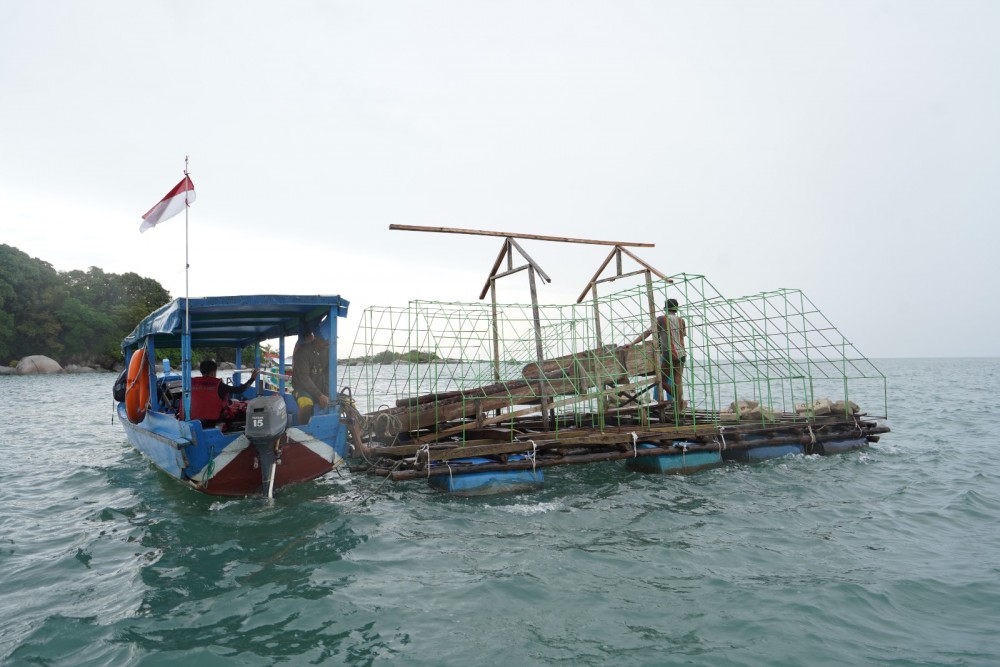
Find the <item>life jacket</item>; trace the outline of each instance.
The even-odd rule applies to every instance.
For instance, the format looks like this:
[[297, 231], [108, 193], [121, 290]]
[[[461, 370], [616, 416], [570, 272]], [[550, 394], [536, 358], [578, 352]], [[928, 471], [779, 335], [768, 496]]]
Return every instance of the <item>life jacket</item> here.
[[201, 376], [191, 378], [191, 414], [190, 419], [219, 420], [223, 411], [228, 405], [228, 398], [220, 398], [218, 390], [221, 383], [221, 378]]

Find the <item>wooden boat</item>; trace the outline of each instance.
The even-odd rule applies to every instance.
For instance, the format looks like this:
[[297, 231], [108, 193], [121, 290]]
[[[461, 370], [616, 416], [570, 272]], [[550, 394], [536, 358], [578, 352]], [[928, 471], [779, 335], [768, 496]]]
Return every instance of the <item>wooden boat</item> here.
[[[318, 409], [307, 425], [297, 423], [297, 407], [285, 384], [285, 338], [297, 335], [305, 325], [328, 317], [330, 324], [330, 376], [327, 396], [337, 397], [337, 319], [347, 315], [348, 302], [339, 296], [252, 295], [177, 299], [149, 314], [121, 344], [129, 373], [127, 394], [117, 405], [117, 412], [130, 443], [167, 474], [200, 492], [221, 496], [243, 496], [266, 493], [323, 476], [341, 463], [348, 447], [348, 422], [342, 416], [338, 397], [325, 412]], [[277, 339], [279, 348], [278, 383], [267, 389], [260, 381], [241, 396], [247, 403], [246, 421], [221, 426], [180, 418], [190, 410], [179, 410], [185, 398], [170, 390], [170, 378], [156, 377], [155, 368], [156, 351], [174, 347], [189, 359], [192, 349], [233, 347], [239, 361], [245, 348], [254, 347], [258, 367], [261, 360], [261, 342]], [[191, 388], [191, 363], [182, 363], [180, 378], [183, 393]], [[240, 383], [239, 367], [232, 381]]]

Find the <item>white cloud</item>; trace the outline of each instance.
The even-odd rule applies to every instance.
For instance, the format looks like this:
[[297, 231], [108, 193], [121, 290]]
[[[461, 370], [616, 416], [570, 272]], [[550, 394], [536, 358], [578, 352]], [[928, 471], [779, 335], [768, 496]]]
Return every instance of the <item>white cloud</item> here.
[[[387, 231], [393, 222], [657, 243], [640, 254], [665, 272], [703, 273], [727, 295], [800, 285], [863, 351], [873, 356], [1000, 355], [990, 292], [1000, 157], [1000, 80], [995, 76], [997, 4], [985, 2], [578, 3], [574, 2], [274, 3], [135, 3], [117, 2], [13, 4], [0, 15], [0, 82], [6, 98], [0, 121], [0, 240], [64, 269], [96, 267], [153, 276], [174, 294], [183, 293], [183, 221], [178, 218], [139, 236], [139, 217], [178, 180], [186, 153], [199, 194], [191, 225], [191, 294], [273, 291], [340, 293], [352, 301], [352, 315], [368, 304], [404, 303], [407, 298], [475, 301], [500, 241]], [[526, 248], [556, 281], [539, 289], [544, 300], [573, 301], [604, 255], [603, 249], [528, 242]], [[935, 347], [926, 340], [927, 317], [946, 308], [953, 343]], [[523, 281], [510, 280], [511, 300], [527, 300]]]

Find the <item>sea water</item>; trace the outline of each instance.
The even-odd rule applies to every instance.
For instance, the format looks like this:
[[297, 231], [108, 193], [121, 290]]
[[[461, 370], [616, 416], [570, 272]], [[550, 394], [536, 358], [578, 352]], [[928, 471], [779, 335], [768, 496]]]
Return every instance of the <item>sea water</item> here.
[[510, 496], [455, 498], [431, 489], [424, 481], [396, 483], [346, 473], [285, 490], [271, 505], [258, 498], [224, 500], [198, 495], [158, 471], [127, 444], [121, 425], [112, 419], [111, 374], [0, 378], [0, 663], [14, 665], [247, 665], [302, 664], [483, 665], [1000, 665], [1000, 359], [877, 361], [889, 378], [889, 424], [894, 430], [866, 450], [828, 457], [796, 456], [754, 465], [731, 465], [690, 476], [657, 476], [630, 472], [621, 462], [547, 469], [544, 490]]

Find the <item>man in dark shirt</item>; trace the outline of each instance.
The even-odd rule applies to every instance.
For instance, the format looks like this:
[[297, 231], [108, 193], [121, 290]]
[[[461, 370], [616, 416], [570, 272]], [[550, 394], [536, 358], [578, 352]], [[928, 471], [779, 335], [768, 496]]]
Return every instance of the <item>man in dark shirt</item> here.
[[661, 372], [674, 401], [679, 405], [683, 403], [683, 372], [686, 359], [685, 343], [686, 335], [686, 322], [679, 314], [679, 304], [676, 299], [670, 298], [665, 303], [666, 314], [657, 317], [655, 329], [651, 328], [646, 330], [639, 336], [624, 346], [627, 347], [636, 345], [655, 332], [657, 336], [661, 358]]
[[330, 397], [326, 394], [329, 390], [329, 348], [330, 326], [328, 317], [314, 327], [314, 333], [309, 334], [298, 343], [293, 353], [293, 378], [294, 394], [299, 408], [298, 423], [303, 425], [308, 423], [314, 412], [316, 405], [325, 410], [330, 405]]

